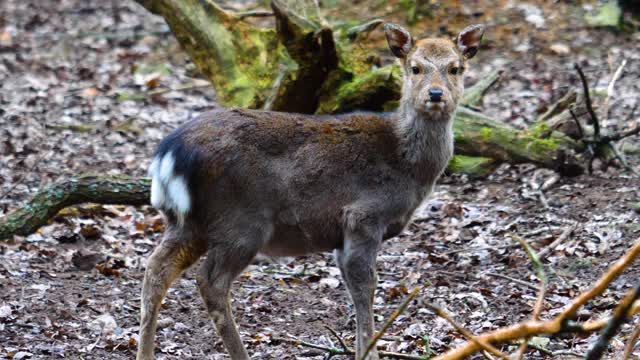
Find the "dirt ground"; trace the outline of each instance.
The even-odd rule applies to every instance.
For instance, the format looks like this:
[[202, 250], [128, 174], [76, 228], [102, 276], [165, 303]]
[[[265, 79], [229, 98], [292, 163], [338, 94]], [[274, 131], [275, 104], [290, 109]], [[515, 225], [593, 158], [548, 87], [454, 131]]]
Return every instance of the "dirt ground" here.
[[[214, 91], [203, 84], [164, 23], [131, 1], [65, 0], [3, 0], [0, 11], [0, 216], [22, 205], [41, 187], [79, 172], [144, 176], [155, 144], [181, 123], [216, 106]], [[426, 355], [444, 352], [465, 339], [423, 305], [425, 301], [439, 304], [471, 331], [477, 334], [529, 318], [539, 282], [524, 251], [511, 238], [518, 234], [539, 250], [556, 239], [566, 230], [574, 228], [567, 240], [546, 259], [550, 282], [542, 318], [549, 318], [589, 285], [640, 236], [640, 190], [638, 179], [617, 169], [560, 180], [545, 193], [548, 209], [531, 187], [555, 176], [551, 171], [528, 165], [504, 166], [483, 180], [447, 174], [402, 236], [386, 241], [377, 261], [380, 280], [375, 299], [377, 327], [399, 306], [409, 290], [420, 286], [420, 292], [379, 343], [389, 351]], [[142, 207], [84, 205], [67, 210], [35, 234], [0, 245], [0, 359], [133, 359], [137, 340], [140, 287], [146, 258], [162, 234], [162, 218], [154, 209]], [[484, 100], [483, 112], [520, 128], [528, 125], [569, 88], [578, 85], [571, 63], [581, 61], [598, 94], [605, 90], [611, 73], [624, 58], [628, 62], [615, 89], [607, 129], [625, 129], [634, 118], [627, 117], [640, 98], [640, 32], [586, 28], [581, 19], [590, 6], [538, 1], [523, 3], [476, 1], [474, 6], [460, 4], [436, 8], [446, 16], [421, 19], [414, 27], [419, 34], [455, 31], [442, 27], [448, 16], [457, 21], [484, 21], [489, 25], [487, 46], [474, 61], [469, 77], [470, 84], [495, 68], [505, 68], [505, 76]], [[330, 326], [353, 345], [355, 314], [331, 254], [319, 254], [302, 258], [259, 259], [236, 281], [232, 302], [244, 342], [255, 359], [321, 359], [327, 354], [281, 340], [293, 338], [326, 346], [339, 346], [325, 327]], [[161, 359], [228, 359], [207, 317], [191, 269], [175, 283], [162, 307], [156, 354]], [[542, 350], [529, 350], [526, 359], [574, 359], [584, 354], [598, 337], [593, 335], [533, 339]], [[637, 264], [612, 284], [610, 289], [578, 314], [584, 320], [607, 316], [640, 275]], [[611, 343], [606, 359], [620, 359], [627, 338], [640, 319], [627, 323]], [[633, 167], [640, 172], [639, 140], [630, 138], [623, 146]], [[388, 5], [371, 10], [402, 22], [398, 12], [388, 13]], [[228, 2], [226, 6], [237, 9], [246, 4]], [[163, 91], [193, 85], [189, 91]], [[502, 348], [513, 352], [517, 345]]]

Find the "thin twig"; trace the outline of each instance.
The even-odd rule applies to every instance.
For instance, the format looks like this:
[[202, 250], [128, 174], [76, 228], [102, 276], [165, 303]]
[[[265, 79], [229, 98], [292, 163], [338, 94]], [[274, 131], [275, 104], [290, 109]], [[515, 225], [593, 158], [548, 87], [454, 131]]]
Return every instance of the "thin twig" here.
[[558, 317], [561, 321], [561, 322], [575, 315], [576, 311], [587, 302], [605, 291], [610, 283], [622, 273], [640, 254], [640, 240], [636, 240], [636, 242], [628, 252], [611, 266], [603, 276], [588, 290], [582, 293], [567, 306]]
[[538, 252], [538, 257], [543, 260], [556, 248], [562, 243], [569, 238], [572, 232], [576, 229], [577, 225], [578, 224], [574, 223], [565, 228], [558, 238], [544, 248]]
[[340, 337], [338, 333], [334, 329], [327, 325], [324, 325], [324, 326], [338, 341], [343, 349], [344, 350], [351, 350], [347, 345], [342, 337]]
[[155, 96], [160, 95], [171, 92], [178, 91], [184, 91], [210, 87], [213, 86], [209, 83], [204, 84], [200, 83], [195, 83], [193, 84], [185, 85], [174, 88], [160, 89], [150, 91], [145, 94], [145, 95], [150, 96]]
[[484, 341], [479, 339], [463, 327], [455, 322], [448, 314], [436, 305], [427, 303], [422, 304], [434, 312], [440, 317], [446, 320], [450, 324], [460, 333], [483, 349], [505, 360], [511, 360], [508, 356], [501, 352], [490, 344]]
[[581, 124], [578, 118], [572, 108], [570, 108], [569, 111], [572, 116], [572, 118], [576, 124], [579, 134], [579, 139], [583, 139], [585, 135]]
[[406, 308], [414, 297], [418, 295], [420, 288], [415, 288], [405, 299], [389, 318], [385, 323], [379, 332], [372, 338], [360, 359], [361, 360], [365, 360], [368, 354], [374, 347], [379, 339], [383, 336], [385, 332], [393, 323], [396, 319]]
[[627, 59], [624, 59], [615, 72], [612, 76], [607, 88], [607, 95], [604, 102], [604, 106], [603, 113], [606, 119], [609, 115], [609, 103], [612, 96], [614, 92], [615, 82], [619, 79], [621, 75], [623, 70], [627, 63]]
[[537, 172], [535, 172], [529, 181], [529, 185], [534, 193], [536, 194], [544, 208], [548, 210], [550, 209], [550, 207], [547, 200], [545, 195], [541, 189], [542, 186], [537, 183], [536, 180], [537, 176]]
[[534, 290], [539, 290], [536, 286], [522, 280], [517, 279], [515, 278], [500, 274], [496, 273], [491, 273], [487, 272], [489, 273], [484, 273], [489, 276], [501, 278], [518, 284]]
[[589, 86], [587, 80], [579, 64], [575, 62], [574, 68], [578, 73], [581, 80], [584, 94], [585, 98], [585, 102], [587, 110], [593, 122], [594, 130], [594, 138], [599, 141], [600, 133], [600, 127], [599, 120], [593, 108], [591, 98], [590, 99]]
[[631, 136], [636, 135], [640, 133], [640, 126], [637, 122], [632, 129], [630, 129], [621, 133], [618, 133], [610, 135], [606, 135], [602, 137], [602, 141], [605, 142], [611, 142], [618, 141]]
[[[567, 320], [575, 315], [576, 311], [587, 302], [600, 295], [607, 289], [612, 282], [640, 256], [640, 239], [637, 239], [634, 244], [626, 253], [607, 269], [605, 273], [598, 279], [594, 285], [579, 295], [553, 319], [544, 321], [533, 321], [529, 320], [476, 336], [476, 340], [498, 345], [525, 338], [547, 334], [556, 334], [570, 332], [592, 332], [601, 329], [608, 323], [610, 319], [603, 319], [581, 323], [577, 323]], [[437, 356], [432, 360], [456, 360], [465, 359], [484, 348], [475, 341], [470, 340], [442, 355]], [[640, 312], [640, 304], [634, 304], [627, 314], [629, 316]]]
[[609, 145], [614, 155], [615, 159], [618, 159], [623, 168], [628, 171], [634, 175], [638, 176], [638, 174], [633, 167], [631, 167], [627, 161], [625, 156], [618, 149], [614, 143], [611, 143], [607, 145]]
[[[283, 338], [273, 338], [273, 340], [284, 342], [299, 346], [307, 347], [319, 350], [325, 351], [330, 357], [338, 355], [355, 355], [355, 351], [351, 348], [343, 349], [334, 348], [315, 344], [303, 341], [293, 338], [289, 339]], [[383, 351], [379, 351], [379, 355], [382, 357], [405, 360], [425, 360], [425, 356], [418, 355], [404, 354], [393, 352]]]
[[[531, 319], [533, 321], [538, 321], [544, 304], [544, 299], [546, 295], [548, 280], [542, 261], [539, 256], [531, 246], [522, 238], [516, 235], [512, 235], [522, 246], [525, 250], [531, 261], [538, 277], [540, 281], [540, 287], [538, 292], [538, 296], [536, 301]], [[520, 360], [522, 359], [527, 348], [530, 337], [526, 337], [519, 348], [515, 358], [516, 360]]]
[[529, 343], [528, 346], [541, 352], [547, 355], [549, 355], [553, 357], [556, 356], [564, 355], [568, 355], [576, 357], [581, 358], [585, 355], [581, 354], [580, 354], [570, 350], [561, 350], [553, 351], [546, 348], [540, 345], [538, 345], [534, 343]]
[[341, 349], [319, 345], [307, 342], [294, 338], [286, 339], [288, 338], [273, 338], [273, 340], [290, 343], [296, 345], [312, 348], [320, 350], [327, 352], [330, 356], [339, 355], [352, 355], [356, 353], [351, 349]]
[[239, 19], [243, 19], [249, 17], [269, 17], [274, 16], [274, 13], [269, 11], [263, 11], [258, 10], [254, 11], [248, 11], [235, 13], [235, 14]]
[[629, 338], [626, 345], [623, 360], [626, 360], [631, 359], [632, 354], [638, 339], [640, 336], [640, 324], [638, 324]]
[[510, 245], [492, 246], [491, 245], [483, 246], [471, 247], [453, 250], [445, 252], [439, 255], [445, 256], [465, 252], [471, 252], [485, 250], [490, 250], [505, 249], [514, 248], [518, 246], [514, 244], [508, 244]]

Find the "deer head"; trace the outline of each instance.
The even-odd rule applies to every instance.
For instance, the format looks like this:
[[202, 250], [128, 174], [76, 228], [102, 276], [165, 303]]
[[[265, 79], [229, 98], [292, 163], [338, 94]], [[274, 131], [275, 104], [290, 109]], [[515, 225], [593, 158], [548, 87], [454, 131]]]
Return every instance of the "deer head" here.
[[454, 112], [464, 88], [463, 78], [467, 67], [467, 60], [476, 55], [484, 32], [484, 25], [471, 25], [462, 30], [454, 40], [438, 38], [428, 38], [415, 41], [410, 33], [405, 28], [388, 22], [385, 26], [385, 33], [390, 49], [395, 56], [400, 59], [404, 74], [404, 82], [401, 103], [401, 110], [412, 110], [430, 120], [449, 118]]

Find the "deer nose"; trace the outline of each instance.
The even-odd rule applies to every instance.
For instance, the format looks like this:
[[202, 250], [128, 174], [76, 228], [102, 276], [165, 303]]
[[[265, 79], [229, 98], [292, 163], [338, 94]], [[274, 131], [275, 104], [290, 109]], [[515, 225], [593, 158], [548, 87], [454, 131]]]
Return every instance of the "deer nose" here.
[[441, 101], [443, 93], [444, 92], [440, 89], [430, 89], [428, 93], [429, 95], [430, 100], [436, 102]]

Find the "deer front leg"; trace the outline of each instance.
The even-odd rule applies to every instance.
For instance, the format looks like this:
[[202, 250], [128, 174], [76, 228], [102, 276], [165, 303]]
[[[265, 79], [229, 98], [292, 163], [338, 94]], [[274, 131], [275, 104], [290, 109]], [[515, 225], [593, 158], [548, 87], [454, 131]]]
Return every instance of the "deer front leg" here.
[[[356, 311], [356, 358], [360, 360], [374, 335], [373, 302], [375, 289], [377, 284], [376, 263], [376, 255], [380, 241], [372, 237], [352, 232], [347, 232], [343, 249], [336, 250], [336, 259], [344, 280], [349, 291]], [[368, 353], [367, 360], [378, 360], [378, 353], [375, 347]]]

